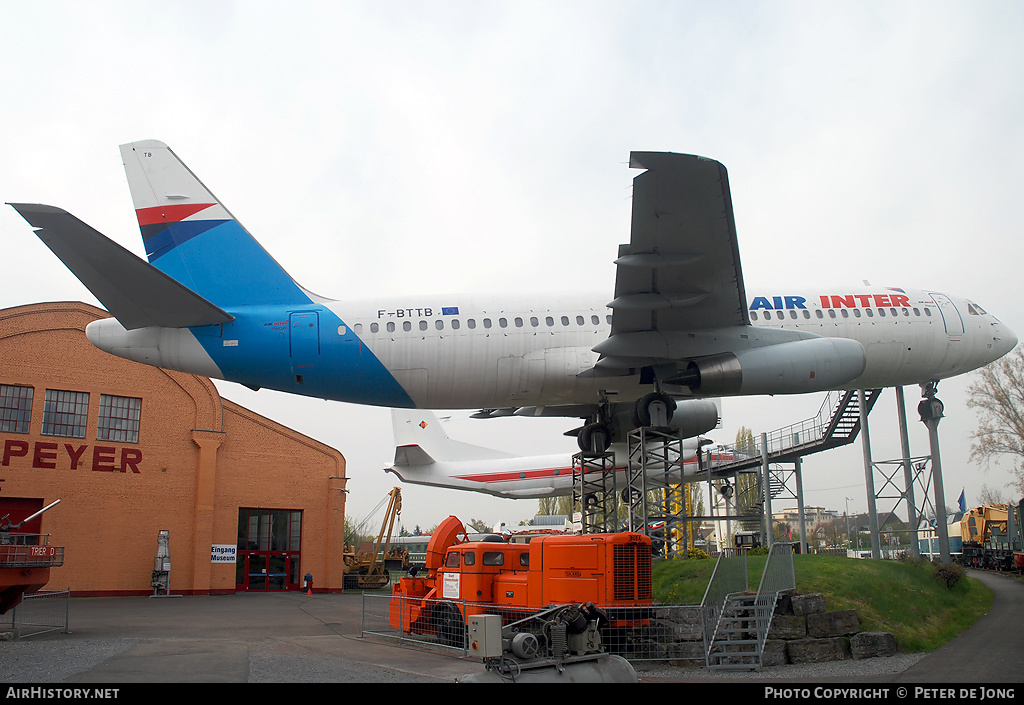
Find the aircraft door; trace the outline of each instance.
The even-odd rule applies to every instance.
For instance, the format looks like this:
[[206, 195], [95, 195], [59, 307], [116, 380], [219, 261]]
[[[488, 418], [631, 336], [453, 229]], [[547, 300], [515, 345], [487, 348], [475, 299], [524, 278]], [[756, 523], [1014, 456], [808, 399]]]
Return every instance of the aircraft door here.
[[305, 311], [303, 312], [292, 312], [289, 317], [290, 346], [293, 371], [296, 375], [300, 375], [312, 368], [318, 360], [320, 352], [319, 339], [319, 317], [317, 311]]
[[934, 301], [938, 304], [947, 335], [952, 338], [958, 338], [964, 334], [964, 324], [959, 312], [954, 304], [947, 296], [937, 293], [931, 293], [930, 295]]
[[545, 363], [543, 351], [535, 351], [523, 356], [508, 356], [499, 358], [497, 362], [497, 381], [496, 392], [499, 400], [513, 400], [521, 402], [540, 398], [540, 393], [543, 385]]

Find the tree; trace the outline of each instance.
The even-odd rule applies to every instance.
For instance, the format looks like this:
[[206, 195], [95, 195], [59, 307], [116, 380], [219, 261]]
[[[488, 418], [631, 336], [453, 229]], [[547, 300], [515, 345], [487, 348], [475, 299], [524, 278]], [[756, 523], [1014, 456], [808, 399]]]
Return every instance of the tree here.
[[819, 538], [827, 548], [841, 547], [847, 539], [846, 524], [845, 518], [833, 518], [821, 522], [810, 531], [811, 535]]
[[560, 515], [571, 516], [572, 512], [572, 499], [571, 495], [556, 496], [544, 497], [539, 500], [538, 514], [544, 516]]
[[982, 505], [989, 504], [1007, 504], [1013, 502], [1004, 491], [994, 488], [990, 488], [985, 484], [983, 484], [978, 496], [978, 503]]
[[968, 388], [967, 406], [976, 410], [979, 418], [978, 428], [972, 435], [970, 461], [982, 461], [986, 464], [1002, 456], [1011, 456], [1013, 463], [1012, 475], [1014, 480], [1008, 485], [1020, 494], [1024, 494], [1024, 350], [1019, 346], [1015, 352], [996, 361], [978, 371], [975, 380]]
[[[735, 492], [735, 506], [737, 515], [756, 515], [762, 512], [762, 498], [758, 489], [757, 474], [752, 472], [740, 473], [737, 478]], [[745, 426], [741, 426], [736, 433], [734, 448], [735, 452], [751, 456], [758, 454], [753, 432]], [[760, 528], [760, 521], [743, 521], [740, 526], [745, 530], [756, 530]]]
[[472, 519], [468, 522], [468, 526], [474, 530], [479, 533], [489, 533], [492, 527], [483, 520], [477, 519]]

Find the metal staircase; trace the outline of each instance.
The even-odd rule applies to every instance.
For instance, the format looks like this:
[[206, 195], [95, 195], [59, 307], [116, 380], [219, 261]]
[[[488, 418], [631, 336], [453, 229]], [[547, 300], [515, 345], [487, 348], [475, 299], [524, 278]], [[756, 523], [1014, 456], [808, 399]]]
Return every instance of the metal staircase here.
[[788, 543], [775, 543], [769, 552], [757, 591], [754, 595], [747, 591], [748, 573], [746, 553], [726, 552], [720, 555], [702, 602], [702, 611], [706, 664], [711, 670], [752, 670], [762, 666], [762, 656], [779, 594], [784, 591], [795, 590], [795, 575], [793, 563], [793, 545]]
[[713, 670], [750, 670], [761, 666], [761, 650], [757, 635], [756, 594], [733, 594], [726, 598], [706, 655], [706, 665]]
[[[819, 410], [818, 414], [810, 419], [787, 426], [767, 434], [767, 453], [769, 463], [780, 463], [793, 462], [804, 456], [849, 444], [855, 440], [860, 430], [861, 417], [858, 391], [841, 390], [828, 393]], [[719, 457], [709, 460], [715, 473], [739, 471], [759, 466], [762, 462], [759, 444], [754, 453], [733, 453], [733, 460], [724, 460]], [[870, 412], [880, 394], [881, 389], [865, 390], [865, 411]]]

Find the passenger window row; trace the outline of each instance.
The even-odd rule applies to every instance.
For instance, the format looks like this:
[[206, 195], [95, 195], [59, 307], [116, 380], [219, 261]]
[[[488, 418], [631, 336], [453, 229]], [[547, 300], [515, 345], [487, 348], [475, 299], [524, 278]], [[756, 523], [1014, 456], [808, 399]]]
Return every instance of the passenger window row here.
[[[475, 318], [465, 319], [465, 328], [473, 330], [479, 326], [487, 331], [495, 326], [500, 329], [529, 327], [534, 328], [542, 327], [542, 317], [534, 316], [526, 318], [517, 316], [512, 318], [500, 317], [494, 320], [486, 316], [478, 322]], [[458, 318], [438, 319], [433, 320], [433, 328], [439, 332], [446, 329], [459, 330], [463, 327], [463, 321]], [[563, 329], [574, 325], [579, 328], [588, 325], [588, 317], [577, 315], [573, 318], [567, 315], [563, 315], [558, 318], [558, 322]], [[388, 333], [396, 332], [399, 328], [399, 323], [395, 321], [388, 321], [382, 324], [377, 322], [368, 324], [369, 333], [374, 334], [384, 331]], [[431, 322], [424, 319], [415, 322], [408, 320], [402, 321], [400, 327], [403, 332], [411, 332], [415, 327], [418, 331], [427, 332], [431, 327]], [[544, 316], [543, 327], [557, 328], [555, 316]], [[589, 317], [589, 326], [601, 326], [601, 317], [592, 313]], [[363, 323], [356, 323], [352, 327], [356, 334], [363, 333]], [[607, 314], [606, 323], [611, 325], [611, 315]]]
[[[911, 310], [914, 317], [922, 316], [922, 309], [915, 307], [911, 309], [904, 307], [900, 309], [894, 308], [863, 309], [857, 308], [827, 309], [827, 316], [831, 319], [852, 317], [857, 318], [865, 317], [874, 318], [876, 309], [879, 317], [911, 317]], [[751, 321], [765, 320], [769, 322], [772, 318], [772, 311], [766, 311], [760, 312], [750, 311]], [[779, 309], [774, 311], [776, 320], [785, 320], [787, 312]], [[788, 318], [795, 320], [799, 319], [798, 311], [792, 309], [788, 311]], [[817, 319], [824, 319], [826, 315], [822, 309], [815, 309], [814, 314]], [[811, 319], [811, 310], [801, 309], [802, 319]], [[923, 312], [924, 317], [932, 317], [932, 309], [925, 308]]]

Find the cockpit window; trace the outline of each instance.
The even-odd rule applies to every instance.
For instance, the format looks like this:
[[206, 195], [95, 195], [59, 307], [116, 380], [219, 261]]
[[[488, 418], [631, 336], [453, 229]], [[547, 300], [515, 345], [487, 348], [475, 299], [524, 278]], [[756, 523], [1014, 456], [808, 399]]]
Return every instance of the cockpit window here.
[[976, 304], [972, 302], [968, 302], [967, 306], [969, 315], [986, 315], [986, 311]]

